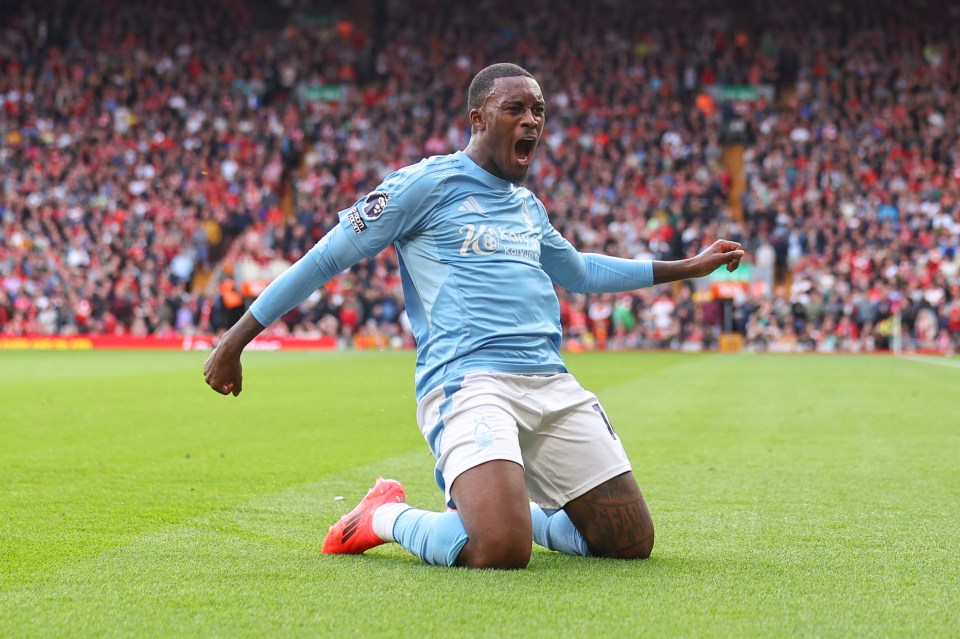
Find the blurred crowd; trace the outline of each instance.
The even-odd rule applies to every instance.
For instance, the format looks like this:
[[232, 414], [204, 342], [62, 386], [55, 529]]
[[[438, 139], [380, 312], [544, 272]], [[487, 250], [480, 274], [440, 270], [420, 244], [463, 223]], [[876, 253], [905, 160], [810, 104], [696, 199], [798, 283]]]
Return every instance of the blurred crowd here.
[[[482, 0], [469, 6], [435, 0], [346, 3], [336, 11], [305, 0], [170, 0], [130, 3], [114, 0], [16, 2], [0, 21], [0, 334], [214, 335], [235, 322], [263, 286], [337, 224], [337, 215], [395, 168], [464, 147], [469, 135], [465, 114], [465, 90], [475, 72], [492, 61], [516, 61], [539, 77], [549, 113], [528, 186], [543, 200], [556, 227], [580, 249], [651, 260], [690, 257], [719, 236], [743, 242], [758, 277], [722, 300], [703, 281], [616, 295], [575, 295], [559, 290], [566, 343], [572, 348], [717, 349], [725, 334], [739, 334], [745, 348], [759, 350], [871, 351], [896, 346], [950, 353], [960, 346], [960, 49], [960, 8], [951, 2], [855, 2], [735, 3], [681, 0], [640, 3]], [[330, 282], [268, 330], [274, 335], [336, 336], [355, 346], [410, 346], [395, 252], [388, 250]], [[759, 86], [771, 91], [727, 100], [708, 88]]]

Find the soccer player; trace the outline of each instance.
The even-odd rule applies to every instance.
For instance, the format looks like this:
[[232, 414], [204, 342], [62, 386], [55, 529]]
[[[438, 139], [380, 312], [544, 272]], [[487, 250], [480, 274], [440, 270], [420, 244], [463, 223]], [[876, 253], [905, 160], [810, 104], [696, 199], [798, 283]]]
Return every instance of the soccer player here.
[[500, 63], [481, 70], [467, 91], [471, 138], [465, 150], [429, 158], [389, 175], [379, 186], [340, 214], [341, 222], [294, 265], [272, 282], [221, 340], [204, 365], [205, 380], [217, 393], [238, 395], [242, 390], [241, 350], [265, 328], [338, 273], [394, 244], [398, 252], [407, 310], [417, 343], [416, 384], [418, 426], [437, 459], [435, 475], [451, 509], [440, 514], [408, 506], [401, 484], [380, 478], [360, 504], [331, 527], [322, 547], [325, 554], [355, 554], [394, 540], [429, 564], [508, 569], [525, 568], [531, 556], [531, 541], [568, 554], [626, 559], [648, 558], [654, 543], [654, 526], [621, 442], [596, 396], [581, 387], [565, 366], [560, 354], [561, 330], [555, 284], [576, 292], [616, 292], [708, 274], [723, 266], [734, 271], [744, 254], [738, 243], [719, 239], [695, 257], [676, 261], [638, 261], [579, 252], [552, 227], [542, 202], [523, 185], [544, 127], [546, 105], [536, 78], [518, 65]]

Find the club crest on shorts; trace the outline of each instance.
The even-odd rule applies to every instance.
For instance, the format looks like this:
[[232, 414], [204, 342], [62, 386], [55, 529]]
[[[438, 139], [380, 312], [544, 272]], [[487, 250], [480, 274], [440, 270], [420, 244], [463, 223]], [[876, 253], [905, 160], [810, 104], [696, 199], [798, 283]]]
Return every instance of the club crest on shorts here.
[[487, 448], [493, 445], [494, 441], [494, 436], [491, 427], [488, 425], [483, 417], [480, 417], [475, 420], [474, 427], [474, 438], [476, 445], [480, 448]]
[[389, 193], [381, 191], [376, 191], [367, 195], [362, 206], [362, 215], [366, 220], [371, 221], [377, 219], [384, 211], [390, 197]]

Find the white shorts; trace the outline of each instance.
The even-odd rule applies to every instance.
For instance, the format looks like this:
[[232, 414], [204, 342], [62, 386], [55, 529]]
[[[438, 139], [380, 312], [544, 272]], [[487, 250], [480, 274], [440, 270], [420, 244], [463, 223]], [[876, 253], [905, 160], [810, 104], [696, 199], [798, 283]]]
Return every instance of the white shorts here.
[[454, 506], [449, 491], [455, 479], [465, 471], [491, 460], [509, 460], [523, 466], [529, 497], [544, 508], [557, 509], [606, 481], [632, 469], [624, 449], [595, 395], [583, 389], [572, 375], [564, 373], [545, 376], [475, 372], [467, 374], [458, 388], [438, 387], [427, 394], [418, 404], [417, 419], [420, 429], [436, 458], [436, 478], [449, 506]]

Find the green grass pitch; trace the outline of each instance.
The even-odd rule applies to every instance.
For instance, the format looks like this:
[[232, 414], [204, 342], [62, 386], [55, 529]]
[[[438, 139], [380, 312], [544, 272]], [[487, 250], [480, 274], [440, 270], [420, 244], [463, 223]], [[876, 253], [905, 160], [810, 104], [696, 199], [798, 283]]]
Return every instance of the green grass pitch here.
[[414, 424], [412, 353], [249, 353], [244, 356], [245, 390], [239, 398], [221, 398], [202, 384], [203, 352], [1, 352], [0, 357], [0, 637], [843, 637], [958, 637], [960, 627], [960, 360], [858, 356], [695, 355], [647, 353], [569, 355], [570, 368], [601, 400], [628, 451], [658, 527], [655, 554], [646, 562], [619, 562], [567, 557], [537, 548], [526, 572], [471, 571], [425, 566], [392, 543], [358, 557], [325, 557], [318, 552], [327, 527], [360, 498], [378, 474], [401, 479], [413, 504], [439, 510], [442, 497], [433, 482], [433, 461]]

